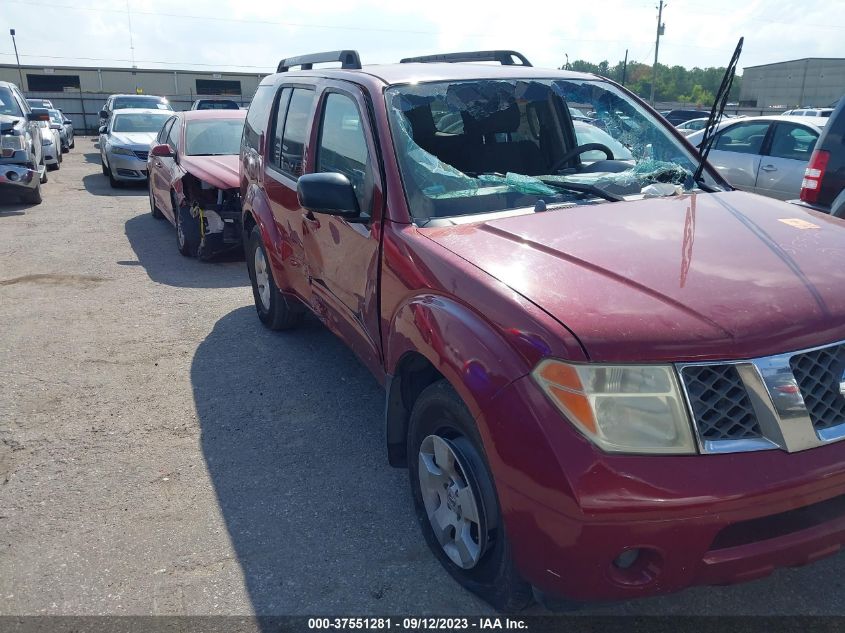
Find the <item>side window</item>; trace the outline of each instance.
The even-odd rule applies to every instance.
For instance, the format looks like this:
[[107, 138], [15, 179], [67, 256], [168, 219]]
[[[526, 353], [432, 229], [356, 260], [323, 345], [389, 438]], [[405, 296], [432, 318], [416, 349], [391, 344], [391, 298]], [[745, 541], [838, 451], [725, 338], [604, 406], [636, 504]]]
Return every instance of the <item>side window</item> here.
[[772, 144], [769, 153], [772, 157], [798, 160], [808, 162], [819, 135], [811, 129], [792, 123], [778, 123], [775, 127], [772, 139]]
[[315, 91], [308, 89], [295, 88], [292, 92], [285, 120], [281, 148], [281, 159], [279, 165], [280, 169], [296, 178], [302, 174], [304, 149], [309, 123], [312, 117], [312, 111], [315, 98]]
[[759, 154], [769, 126], [769, 122], [749, 122], [736, 124], [721, 132], [714, 146], [714, 149], [739, 153], [755, 154]]
[[354, 101], [348, 97], [338, 93], [331, 93], [326, 97], [317, 156], [317, 166], [316, 171], [341, 173], [348, 177], [356, 193], [362, 214], [368, 215], [371, 210], [373, 181], [366, 140], [359, 111]]
[[256, 150], [258, 149], [260, 135], [265, 131], [275, 91], [272, 85], [260, 85], [256, 91], [250, 104], [245, 123], [243, 138], [245, 145]]
[[166, 143], [177, 151], [179, 150], [179, 139], [181, 126], [178, 121], [178, 117], [174, 117], [173, 120], [174, 121], [169, 130], [167, 137]]
[[156, 140], [156, 144], [163, 144], [167, 142], [167, 138], [171, 127], [175, 120], [175, 116], [167, 120], [159, 133]]
[[282, 160], [282, 148], [284, 125], [285, 119], [292, 90], [291, 88], [283, 88], [280, 94], [277, 104], [274, 119], [274, 128], [272, 136], [272, 145], [270, 155], [271, 163], [277, 167], [281, 168]]

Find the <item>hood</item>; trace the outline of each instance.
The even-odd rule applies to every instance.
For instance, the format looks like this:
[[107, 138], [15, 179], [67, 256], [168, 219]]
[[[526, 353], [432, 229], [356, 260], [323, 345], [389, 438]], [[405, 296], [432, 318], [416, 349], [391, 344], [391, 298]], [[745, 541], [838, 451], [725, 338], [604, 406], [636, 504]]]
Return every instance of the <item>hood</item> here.
[[180, 166], [199, 179], [221, 189], [239, 188], [239, 155], [220, 155], [218, 156], [182, 156]]
[[148, 150], [151, 144], [157, 136], [159, 132], [134, 132], [130, 133], [118, 132], [113, 132], [108, 138], [109, 144], [127, 147], [140, 150]]
[[495, 277], [557, 319], [577, 336], [592, 360], [627, 362], [748, 358], [808, 348], [845, 339], [845, 222], [793, 205], [743, 192], [735, 191], [582, 206], [444, 228], [420, 229], [426, 236]]

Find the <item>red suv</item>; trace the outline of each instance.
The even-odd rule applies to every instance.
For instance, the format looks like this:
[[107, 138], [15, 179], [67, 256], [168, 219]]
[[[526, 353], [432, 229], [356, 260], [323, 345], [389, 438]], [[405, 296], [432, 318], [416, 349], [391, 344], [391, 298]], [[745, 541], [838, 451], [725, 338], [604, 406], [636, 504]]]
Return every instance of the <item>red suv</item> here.
[[[675, 591], [694, 584], [721, 584], [748, 580], [834, 553], [845, 539], [845, 380], [845, 272], [829, 263], [845, 257], [845, 225], [830, 216], [732, 189], [710, 167], [698, 172], [696, 151], [644, 102], [607, 79], [581, 73], [537, 69], [512, 50], [449, 54], [362, 67], [354, 50], [283, 59], [276, 73], [262, 80], [248, 112], [242, 143], [240, 176], [247, 263], [258, 315], [270, 329], [292, 328], [309, 309], [350, 346], [385, 387], [385, 433], [388, 462], [408, 468], [413, 499], [426, 541], [447, 570], [463, 585], [503, 610], [519, 609], [535, 596], [584, 601], [625, 599]], [[573, 125], [569, 107], [596, 113], [596, 125]], [[314, 70], [315, 63], [340, 61], [341, 68]]]

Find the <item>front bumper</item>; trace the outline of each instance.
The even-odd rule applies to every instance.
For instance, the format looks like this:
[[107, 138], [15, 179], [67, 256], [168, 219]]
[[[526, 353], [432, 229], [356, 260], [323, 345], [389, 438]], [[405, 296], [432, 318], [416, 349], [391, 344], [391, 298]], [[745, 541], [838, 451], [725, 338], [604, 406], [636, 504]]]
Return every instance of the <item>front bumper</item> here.
[[15, 195], [33, 190], [38, 187], [40, 175], [37, 170], [32, 169], [23, 165], [13, 164], [0, 164], [0, 191], [5, 191]]
[[[604, 454], [577, 433], [526, 376], [502, 391], [482, 413], [490, 441], [485, 442], [516, 564], [522, 575], [544, 594], [580, 601], [619, 600], [673, 592], [689, 586], [730, 584], [762, 577], [779, 567], [803, 565], [838, 551], [845, 542], [845, 442], [796, 453], [779, 451], [691, 456], [637, 456]], [[626, 550], [639, 550], [632, 563], [619, 558]]]
[[108, 165], [115, 180], [131, 182], [139, 182], [146, 181], [148, 175], [146, 159], [141, 159], [137, 157], [112, 153], [108, 151], [107, 156]]
[[48, 165], [53, 165], [58, 164], [59, 160], [59, 154], [62, 150], [55, 143], [51, 143], [47, 145], [42, 145], [42, 151], [44, 159], [44, 163]]

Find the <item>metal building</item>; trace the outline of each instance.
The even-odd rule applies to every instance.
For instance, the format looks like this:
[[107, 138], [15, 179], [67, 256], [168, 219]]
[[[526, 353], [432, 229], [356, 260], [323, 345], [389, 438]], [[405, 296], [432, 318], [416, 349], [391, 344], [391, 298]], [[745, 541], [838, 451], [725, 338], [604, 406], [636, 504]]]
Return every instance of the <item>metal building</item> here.
[[249, 100], [265, 74], [250, 74], [227, 72], [209, 72], [182, 70], [145, 69], [135, 68], [100, 68], [61, 66], [51, 67], [26, 65], [21, 67], [20, 73], [16, 65], [4, 64], [0, 66], [0, 80], [21, 84], [20, 75], [23, 74], [23, 85], [19, 86], [25, 93], [46, 92], [121, 93], [139, 93], [169, 96], [216, 95], [242, 96]]
[[99, 68], [68, 66], [49, 67], [29, 65], [21, 66], [20, 71], [16, 65], [0, 64], [0, 81], [8, 81], [19, 85], [27, 96], [48, 98], [70, 118], [77, 130], [91, 133], [96, 131], [98, 122], [97, 114], [109, 95], [117, 93], [158, 95], [168, 97], [175, 110], [186, 110], [198, 96], [227, 96], [247, 106], [265, 74], [129, 68]]
[[789, 61], [748, 67], [744, 68], [739, 100], [741, 106], [765, 108], [825, 107], [830, 105], [845, 94], [845, 58], [806, 58]]

